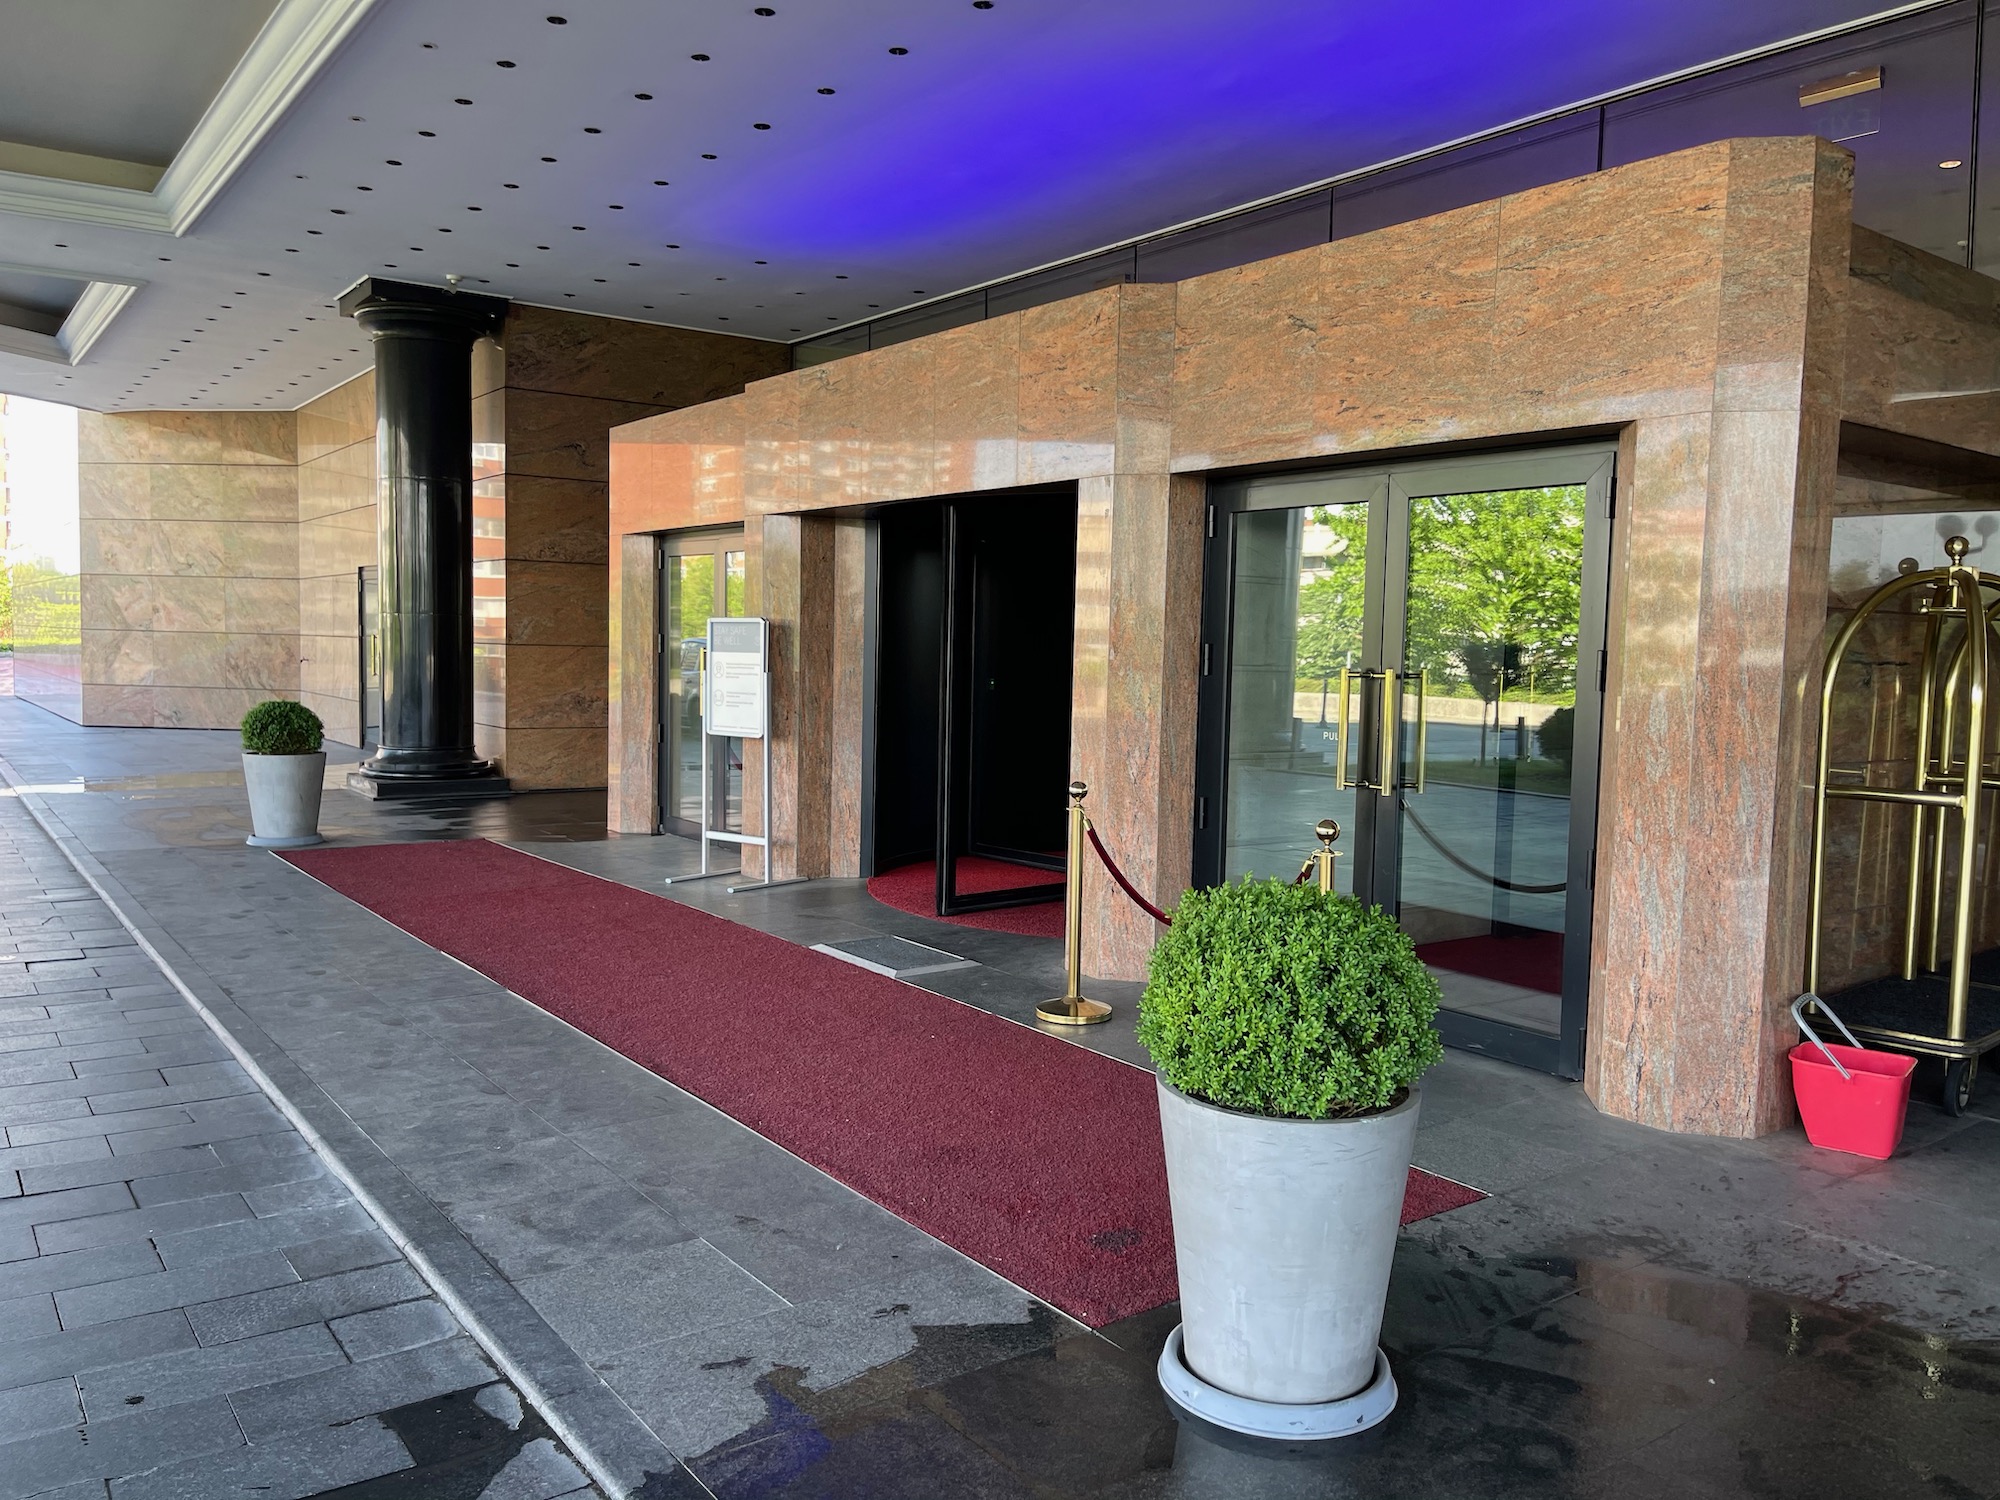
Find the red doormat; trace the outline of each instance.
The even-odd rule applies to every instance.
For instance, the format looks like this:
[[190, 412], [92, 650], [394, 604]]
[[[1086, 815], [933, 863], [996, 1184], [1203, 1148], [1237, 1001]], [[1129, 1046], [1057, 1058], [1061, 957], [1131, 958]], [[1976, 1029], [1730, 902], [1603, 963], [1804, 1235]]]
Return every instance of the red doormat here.
[[[675, 1083], [908, 1221], [1094, 1328], [1159, 1305], [1178, 1295], [1154, 1083], [1145, 1072], [997, 1017], [669, 900], [478, 840], [296, 851], [283, 857], [331, 887]], [[1403, 1214], [1406, 1223], [1486, 1195], [1414, 1170]]]
[[1417, 945], [1416, 954], [1423, 962], [1434, 967], [1517, 986], [1542, 993], [1560, 995], [1562, 991], [1563, 934], [1551, 932], [1538, 932], [1508, 936], [1488, 935]]
[[[1064, 904], [1060, 901], [940, 917], [936, 908], [936, 861], [928, 860], [894, 868], [867, 881], [868, 894], [883, 904], [906, 913], [957, 925], [1061, 940], [1064, 936]], [[1047, 883], [1059, 889], [1064, 883], [1060, 874], [1051, 879], [1050, 872], [968, 855], [957, 860], [957, 888], [963, 895]]]

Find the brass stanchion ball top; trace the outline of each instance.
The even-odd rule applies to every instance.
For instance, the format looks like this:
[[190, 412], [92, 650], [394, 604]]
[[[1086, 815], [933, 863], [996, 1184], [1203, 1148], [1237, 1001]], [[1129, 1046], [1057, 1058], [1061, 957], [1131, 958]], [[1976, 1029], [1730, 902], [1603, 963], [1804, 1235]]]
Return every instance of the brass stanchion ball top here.
[[1943, 548], [1953, 564], [1960, 563], [1971, 549], [1969, 541], [1964, 535], [1955, 535], [1946, 540]]
[[1082, 780], [1076, 780], [1069, 783], [1068, 794], [1072, 800], [1080, 802], [1087, 795], [1088, 787]]
[[1315, 825], [1315, 835], [1324, 844], [1330, 847], [1340, 837], [1340, 828], [1337, 822], [1331, 819], [1322, 819]]

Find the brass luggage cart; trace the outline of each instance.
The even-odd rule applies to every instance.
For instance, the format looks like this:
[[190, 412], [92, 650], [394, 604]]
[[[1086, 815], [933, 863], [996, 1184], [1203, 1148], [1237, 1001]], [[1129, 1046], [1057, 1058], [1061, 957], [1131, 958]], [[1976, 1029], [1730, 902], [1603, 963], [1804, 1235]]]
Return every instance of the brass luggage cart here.
[[[2000, 1045], [2000, 951], [1974, 952], [1990, 838], [1983, 793], [1999, 787], [1987, 695], [1999, 645], [2000, 581], [1965, 563], [1969, 542], [1955, 535], [1946, 542], [1947, 565], [1926, 570], [1905, 562], [1905, 571], [1864, 600], [1830, 645], [1822, 687], [1812, 851], [1806, 992], [1818, 995], [1825, 893], [1828, 801], [1837, 799], [1909, 806], [1914, 822], [1908, 857], [1900, 974], [1864, 981], [1831, 996], [1864, 1043], [1945, 1061], [1945, 1108], [1956, 1116], [1970, 1103], [1981, 1056]], [[1908, 785], [1872, 785], [1869, 768], [1831, 764], [1835, 698], [1856, 635], [1886, 604], [1915, 593], [1924, 648], [1915, 686], [1914, 741]]]

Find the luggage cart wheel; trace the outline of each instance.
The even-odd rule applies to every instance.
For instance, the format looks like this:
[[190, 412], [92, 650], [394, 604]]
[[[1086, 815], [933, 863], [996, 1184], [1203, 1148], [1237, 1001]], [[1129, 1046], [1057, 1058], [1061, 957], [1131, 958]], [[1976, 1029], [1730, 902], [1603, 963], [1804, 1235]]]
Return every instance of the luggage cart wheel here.
[[1943, 1102], [1949, 1116], [1960, 1116], [1970, 1105], [1975, 1091], [1979, 1059], [1973, 1058], [1950, 1060], [1946, 1065]]

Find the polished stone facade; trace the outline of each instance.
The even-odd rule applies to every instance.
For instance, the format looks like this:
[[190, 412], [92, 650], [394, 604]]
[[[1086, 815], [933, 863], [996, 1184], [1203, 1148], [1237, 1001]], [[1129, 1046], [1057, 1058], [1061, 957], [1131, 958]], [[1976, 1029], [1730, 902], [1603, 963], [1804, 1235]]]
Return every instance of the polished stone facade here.
[[[1191, 812], [1202, 477], [1219, 469], [1614, 432], [1620, 439], [1587, 1089], [1606, 1111], [1675, 1130], [1749, 1135], [1787, 1119], [1784, 1008], [1800, 985], [1811, 753], [1841, 419], [1966, 438], [1964, 419], [1891, 394], [1989, 384], [1997, 332], [1978, 278], [1852, 229], [1848, 154], [1810, 139], [1724, 141], [1172, 285], [1121, 285], [754, 384], [741, 396], [621, 428], [612, 450], [612, 820], [622, 830], [652, 826], [650, 532], [746, 519], [764, 541], [765, 610], [778, 632], [777, 863], [780, 873], [850, 872], [864, 792], [845, 708], [862, 667], [851, 513], [861, 505], [1074, 480], [1080, 511], [1072, 760], [1107, 839], [1148, 896], [1169, 906], [1186, 883]], [[1091, 899], [1091, 971], [1135, 976], [1152, 941], [1150, 922], [1108, 891]]]

